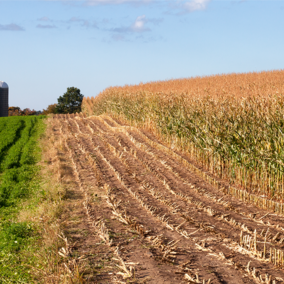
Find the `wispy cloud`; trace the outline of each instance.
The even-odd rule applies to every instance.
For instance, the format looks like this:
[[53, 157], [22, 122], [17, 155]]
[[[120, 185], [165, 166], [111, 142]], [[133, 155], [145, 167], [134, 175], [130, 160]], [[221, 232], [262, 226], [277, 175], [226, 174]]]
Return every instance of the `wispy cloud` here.
[[111, 5], [124, 4], [128, 3], [129, 4], [147, 4], [152, 2], [156, 2], [156, 0], [86, 0], [84, 3], [84, 5], [88, 6], [105, 5]]
[[141, 34], [137, 34], [132, 38], [127, 37], [123, 34], [114, 34], [109, 38], [111, 39], [104, 39], [104, 42], [111, 44], [113, 41], [120, 42], [132, 42], [137, 41], [145, 43], [155, 42], [160, 41], [165, 41], [165, 39], [163, 37], [159, 36], [151, 36], [153, 35], [148, 36], [145, 34], [139, 33]]
[[80, 17], [74, 17], [70, 18], [67, 22], [70, 24], [75, 23], [80, 23], [82, 27], [91, 28], [98, 28], [97, 23], [95, 21], [91, 21], [79, 18]]
[[131, 42], [139, 40], [140, 41], [144, 42], [148, 42], [152, 41], [155, 36], [153, 33], [152, 26], [160, 24], [163, 20], [162, 18], [149, 18], [145, 16], [147, 15], [140, 15], [131, 23], [130, 21], [129, 25], [125, 25], [120, 27], [105, 29], [103, 30], [111, 32], [110, 37], [110, 39], [105, 41], [111, 43], [112, 41], [121, 42]]
[[38, 24], [36, 27], [40, 29], [56, 29], [57, 27], [55, 25], [43, 24]]
[[139, 33], [144, 32], [151, 31], [151, 29], [145, 26], [148, 21], [145, 15], [141, 15], [143, 16], [138, 16], [134, 22], [129, 26], [125, 26], [117, 28], [111, 29], [111, 31], [118, 33]]
[[204, 10], [206, 9], [208, 5], [211, 0], [191, 0], [193, 1], [188, 1], [184, 3], [182, 8], [186, 11], [189, 12], [197, 11], [200, 10]]
[[114, 5], [129, 4], [137, 6], [145, 5], [156, 2], [158, 0], [44, 0], [47, 1], [58, 1], [68, 5], [78, 5], [89, 6], [108, 5]]
[[[207, 9], [208, 6], [211, 1], [212, 0], [186, 0], [179, 0], [174, 3], [171, 3], [170, 6], [173, 10], [178, 10], [181, 12], [178, 14], [190, 13]], [[167, 13], [171, 14], [172, 12], [170, 11]]]
[[67, 21], [70, 23], [80, 22], [84, 21], [84, 20], [78, 17], [75, 17], [75, 16], [71, 18]]
[[47, 22], [51, 22], [53, 21], [49, 18], [45, 16], [40, 18], [39, 17], [38, 21]]
[[245, 2], [250, 2], [247, 0], [232, 0], [233, 3], [241, 4]]
[[0, 31], [25, 31], [23, 30], [25, 29], [20, 26], [16, 24], [12, 23], [11, 24], [3, 25], [0, 24]]
[[120, 34], [114, 34], [111, 36], [112, 40], [117, 41], [126, 41], [126, 40], [125, 36], [124, 36]]
[[37, 24], [36, 28], [43, 29], [55, 29], [59, 28], [55, 25], [51, 23], [55, 22], [48, 17], [44, 16], [38, 19], [39, 22], [42, 22], [42, 24]]

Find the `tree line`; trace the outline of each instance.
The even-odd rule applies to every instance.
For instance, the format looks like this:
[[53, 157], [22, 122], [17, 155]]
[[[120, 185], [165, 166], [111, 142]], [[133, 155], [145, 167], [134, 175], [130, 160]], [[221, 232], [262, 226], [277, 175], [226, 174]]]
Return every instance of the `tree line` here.
[[82, 95], [80, 89], [73, 87], [69, 87], [68, 89], [67, 87], [67, 92], [65, 93], [57, 99], [58, 103], [53, 104], [49, 105], [46, 109], [44, 109], [41, 111], [31, 110], [28, 108], [21, 110], [20, 107], [9, 107], [8, 112], [10, 117], [11, 116], [21, 116], [40, 115], [55, 114], [59, 114], [76, 113], [81, 112], [81, 106], [83, 99], [84, 95]]

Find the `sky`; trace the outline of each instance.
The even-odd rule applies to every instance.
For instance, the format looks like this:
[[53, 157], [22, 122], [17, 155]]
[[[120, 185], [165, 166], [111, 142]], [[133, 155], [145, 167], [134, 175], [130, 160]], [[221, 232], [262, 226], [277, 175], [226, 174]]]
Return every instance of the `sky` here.
[[284, 69], [284, 0], [273, 1], [231, 0], [216, 1], [212, 0], [82, 0], [78, 1], [60, 0], [41, 0], [27, 1], [0, 0], [0, 80], [9, 83], [9, 105], [38, 110], [46, 109], [48, 105], [57, 103], [57, 98], [65, 93], [68, 87], [80, 88], [82, 94], [87, 97], [96, 96], [107, 87], [136, 84], [143, 82], [219, 74]]

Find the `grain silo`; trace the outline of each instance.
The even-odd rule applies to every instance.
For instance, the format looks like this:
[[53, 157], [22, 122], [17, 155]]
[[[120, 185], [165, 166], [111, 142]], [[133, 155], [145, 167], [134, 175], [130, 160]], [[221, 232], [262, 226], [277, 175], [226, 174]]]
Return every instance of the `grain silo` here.
[[8, 115], [8, 97], [9, 89], [7, 83], [0, 81], [0, 117], [7, 117]]

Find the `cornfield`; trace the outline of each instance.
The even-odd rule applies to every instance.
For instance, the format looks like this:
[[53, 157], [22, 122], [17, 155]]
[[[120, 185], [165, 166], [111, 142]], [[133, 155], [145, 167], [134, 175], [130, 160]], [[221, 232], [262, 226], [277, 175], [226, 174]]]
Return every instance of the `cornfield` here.
[[[80, 272], [86, 281], [97, 282], [97, 280], [110, 283], [169, 283], [244, 283], [271, 284], [284, 283], [284, 256], [283, 245], [284, 239], [283, 216], [240, 202], [231, 196], [209, 184], [207, 179], [201, 178], [185, 155], [165, 145], [146, 130], [127, 125], [118, 119], [105, 115], [87, 117], [83, 112], [79, 114], [63, 114], [50, 117], [48, 122], [53, 132], [53, 138], [59, 142], [57, 147], [63, 150], [60, 169], [65, 164], [70, 164], [68, 181], [73, 180], [83, 202], [79, 203], [81, 213], [83, 208], [88, 227], [86, 231], [104, 257], [100, 261], [105, 262], [107, 257], [107, 265], [96, 270], [92, 274]], [[83, 255], [97, 264], [98, 259], [93, 250], [88, 257]], [[78, 237], [78, 220], [72, 229]], [[74, 269], [69, 260], [69, 276]], [[66, 250], [60, 249], [60, 255], [68, 255]], [[58, 176], [63, 180], [63, 173], [58, 171]], [[80, 245], [87, 243], [84, 236]], [[82, 258], [79, 254], [76, 250], [76, 256]]]
[[202, 169], [215, 178], [227, 181], [238, 192], [242, 191], [242, 198], [258, 204], [261, 197], [263, 206], [283, 214], [284, 162], [284, 70], [268, 72], [224, 75], [147, 83], [133, 86], [113, 87], [106, 89], [95, 98], [86, 98], [83, 102], [83, 112], [89, 115], [96, 115], [107, 114], [125, 121], [132, 125], [146, 127], [159, 134], [162, 139], [174, 148], [181, 150]]

